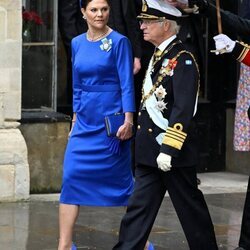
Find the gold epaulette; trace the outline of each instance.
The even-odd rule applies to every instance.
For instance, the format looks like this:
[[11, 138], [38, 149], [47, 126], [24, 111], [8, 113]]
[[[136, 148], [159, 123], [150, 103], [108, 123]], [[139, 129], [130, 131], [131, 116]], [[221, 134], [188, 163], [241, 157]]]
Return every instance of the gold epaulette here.
[[164, 138], [162, 143], [166, 145], [168, 145], [179, 150], [181, 150], [182, 147], [185, 140], [187, 136], [188, 135], [181, 130], [183, 130], [183, 126], [181, 123], [177, 123], [172, 127], [168, 127], [166, 131], [166, 134]]
[[237, 60], [240, 62], [245, 58], [250, 49], [250, 45], [247, 44], [240, 41], [236, 41], [243, 46], [243, 48], [240, 54], [236, 59]]

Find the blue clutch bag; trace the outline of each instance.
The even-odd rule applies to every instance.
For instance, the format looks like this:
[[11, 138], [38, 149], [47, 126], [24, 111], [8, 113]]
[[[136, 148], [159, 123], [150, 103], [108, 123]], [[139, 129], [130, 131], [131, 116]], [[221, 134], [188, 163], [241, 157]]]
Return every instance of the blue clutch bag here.
[[125, 117], [126, 116], [122, 113], [115, 113], [115, 114], [107, 116], [105, 116], [105, 123], [107, 135], [110, 137], [115, 137], [118, 130], [121, 125], [123, 125]]

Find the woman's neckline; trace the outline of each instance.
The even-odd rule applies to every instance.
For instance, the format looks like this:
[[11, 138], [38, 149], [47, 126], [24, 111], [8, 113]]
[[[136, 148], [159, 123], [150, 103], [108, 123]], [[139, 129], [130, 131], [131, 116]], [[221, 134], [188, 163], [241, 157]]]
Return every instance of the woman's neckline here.
[[86, 40], [91, 43], [95, 43], [98, 42], [107, 37], [113, 32], [113, 29], [109, 28], [108, 32], [101, 37], [96, 40], [93, 40], [93, 41], [89, 39], [88, 38], [88, 32], [85, 33]]

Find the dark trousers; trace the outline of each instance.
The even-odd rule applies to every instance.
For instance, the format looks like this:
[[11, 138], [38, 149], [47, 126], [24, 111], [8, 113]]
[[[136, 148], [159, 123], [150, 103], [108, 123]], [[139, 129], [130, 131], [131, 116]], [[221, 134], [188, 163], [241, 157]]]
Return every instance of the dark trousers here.
[[239, 246], [247, 250], [250, 250], [250, 176], [249, 178], [248, 185], [245, 202], [243, 213], [241, 228], [241, 233], [239, 242]]
[[135, 176], [136, 178], [134, 191], [129, 200], [127, 211], [122, 220], [120, 228], [119, 241], [113, 249], [118, 250], [143, 250], [152, 228], [154, 222], [167, 189], [174, 206], [191, 250], [218, 250], [217, 246], [213, 226], [203, 194], [197, 187], [196, 173], [195, 166], [179, 168], [173, 168], [168, 172], [162, 172], [156, 168], [139, 165], [136, 169]]

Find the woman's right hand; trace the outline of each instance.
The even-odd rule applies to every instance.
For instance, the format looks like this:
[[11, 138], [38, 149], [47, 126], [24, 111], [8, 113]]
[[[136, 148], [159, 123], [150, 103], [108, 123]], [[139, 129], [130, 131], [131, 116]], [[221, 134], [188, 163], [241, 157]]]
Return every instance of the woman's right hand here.
[[125, 121], [123, 125], [119, 127], [119, 128], [116, 135], [118, 139], [122, 140], [126, 140], [130, 139], [133, 135], [133, 123], [132, 123]]

